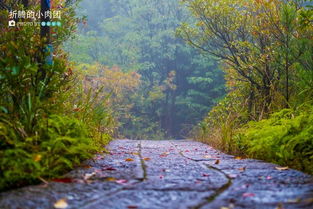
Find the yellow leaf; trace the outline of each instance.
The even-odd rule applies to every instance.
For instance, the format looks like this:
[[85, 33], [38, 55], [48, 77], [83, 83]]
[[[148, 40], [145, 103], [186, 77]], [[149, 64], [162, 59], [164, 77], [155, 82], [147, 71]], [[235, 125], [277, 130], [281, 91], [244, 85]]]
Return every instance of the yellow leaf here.
[[35, 162], [39, 162], [42, 158], [42, 155], [38, 154], [36, 156], [35, 154], [34, 160]]
[[281, 171], [286, 170], [290, 169], [288, 168], [290, 167], [275, 167], [276, 169]]
[[65, 198], [58, 200], [54, 205], [55, 208], [58, 209], [64, 209], [68, 207], [68, 204]]
[[242, 157], [235, 157], [236, 160], [242, 160]]
[[106, 180], [109, 181], [116, 181], [116, 178], [112, 177], [107, 177]]

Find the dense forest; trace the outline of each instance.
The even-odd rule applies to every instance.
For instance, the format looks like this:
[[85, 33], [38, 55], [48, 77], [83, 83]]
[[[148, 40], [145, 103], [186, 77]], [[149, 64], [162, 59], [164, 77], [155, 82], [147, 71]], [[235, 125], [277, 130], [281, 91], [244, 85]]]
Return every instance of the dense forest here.
[[[61, 27], [51, 27], [49, 33], [44, 33], [41, 26], [8, 27], [8, 18], [13, 10], [40, 10], [40, 0], [0, 0], [0, 190], [56, 178], [78, 165], [98, 152], [103, 152], [103, 147], [113, 138], [148, 139], [168, 139], [195, 138], [223, 151], [242, 157], [254, 157], [312, 173], [313, 169], [313, 13], [312, 2], [303, 0], [128, 0], [53, 0], [50, 9], [62, 11], [62, 18], [50, 21], [60, 21]], [[17, 22], [22, 20], [10, 17]]]
[[114, 112], [118, 114], [119, 130], [119, 136], [136, 139], [171, 138], [182, 138], [187, 136], [193, 126], [202, 120], [204, 116], [225, 94], [223, 73], [219, 68], [218, 62], [209, 55], [204, 55], [198, 50], [186, 44], [182, 38], [176, 36], [176, 30], [182, 22], [194, 23], [195, 19], [191, 17], [190, 12], [177, 1], [159, 0], [127, 0], [123, 1], [109, 0], [99, 0], [95, 1], [83, 1], [80, 5], [79, 14], [88, 18], [81, 26], [77, 37], [67, 45], [72, 60], [79, 64], [84, 64], [87, 71], [89, 66], [96, 64], [103, 66], [117, 67], [123, 72], [134, 72], [140, 75], [140, 84], [134, 93], [124, 103], [128, 108], [121, 107], [121, 101]]

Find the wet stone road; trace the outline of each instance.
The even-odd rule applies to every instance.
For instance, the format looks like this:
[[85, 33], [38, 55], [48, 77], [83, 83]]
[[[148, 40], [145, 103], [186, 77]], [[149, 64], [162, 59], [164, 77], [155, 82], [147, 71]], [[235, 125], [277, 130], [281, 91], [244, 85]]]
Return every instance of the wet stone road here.
[[313, 177], [297, 171], [281, 168], [276, 165], [256, 160], [236, 158], [222, 153], [202, 143], [191, 141], [149, 141], [115, 140], [107, 148], [110, 154], [99, 154], [92, 160], [88, 161], [81, 167], [71, 172], [64, 177], [42, 185], [32, 186], [0, 194], [0, 209], [7, 209], [72, 208], [79, 209], [163, 209], [181, 209], [188, 208], [211, 209], [220, 209], [243, 208], [252, 209], [256, 208], [265, 209], [313, 208]]

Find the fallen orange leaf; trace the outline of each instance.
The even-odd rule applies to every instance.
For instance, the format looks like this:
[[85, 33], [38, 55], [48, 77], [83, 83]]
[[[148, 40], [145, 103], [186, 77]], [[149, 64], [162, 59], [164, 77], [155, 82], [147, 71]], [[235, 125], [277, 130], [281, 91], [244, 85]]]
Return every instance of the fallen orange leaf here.
[[116, 181], [116, 178], [112, 177], [108, 177], [104, 180], [109, 181]]
[[220, 162], [220, 160], [216, 160], [214, 164], [219, 164]]
[[132, 158], [129, 158], [125, 159], [125, 161], [129, 162], [134, 161]]
[[144, 158], [143, 160], [147, 161], [151, 160], [151, 158]]
[[64, 198], [59, 200], [54, 204], [54, 207], [57, 209], [64, 209], [68, 207], [68, 204], [66, 199]]
[[240, 157], [235, 157], [236, 160], [242, 160], [244, 158]]

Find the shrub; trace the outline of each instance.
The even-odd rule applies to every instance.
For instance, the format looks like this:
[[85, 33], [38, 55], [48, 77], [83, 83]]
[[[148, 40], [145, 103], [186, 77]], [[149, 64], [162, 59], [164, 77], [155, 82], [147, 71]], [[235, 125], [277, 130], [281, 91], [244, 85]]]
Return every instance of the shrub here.
[[285, 109], [272, 115], [267, 119], [256, 122], [251, 122], [241, 129], [239, 135], [237, 135], [238, 139], [241, 139], [241, 143], [242, 147], [245, 147], [245, 151], [249, 156], [293, 167], [305, 171], [309, 173], [313, 173], [313, 109], [312, 107], [300, 112], [294, 111], [290, 109]]
[[91, 154], [97, 150], [93, 143], [93, 139], [88, 136], [88, 130], [86, 126], [77, 119], [58, 115], [51, 115], [49, 118], [40, 120], [37, 125], [35, 134], [21, 139], [18, 132], [18, 127], [14, 126], [4, 119], [0, 123], [0, 190], [16, 186], [26, 185], [24, 184], [38, 182], [38, 177], [47, 178], [51, 178], [62, 174], [80, 163], [81, 161], [91, 157]]

